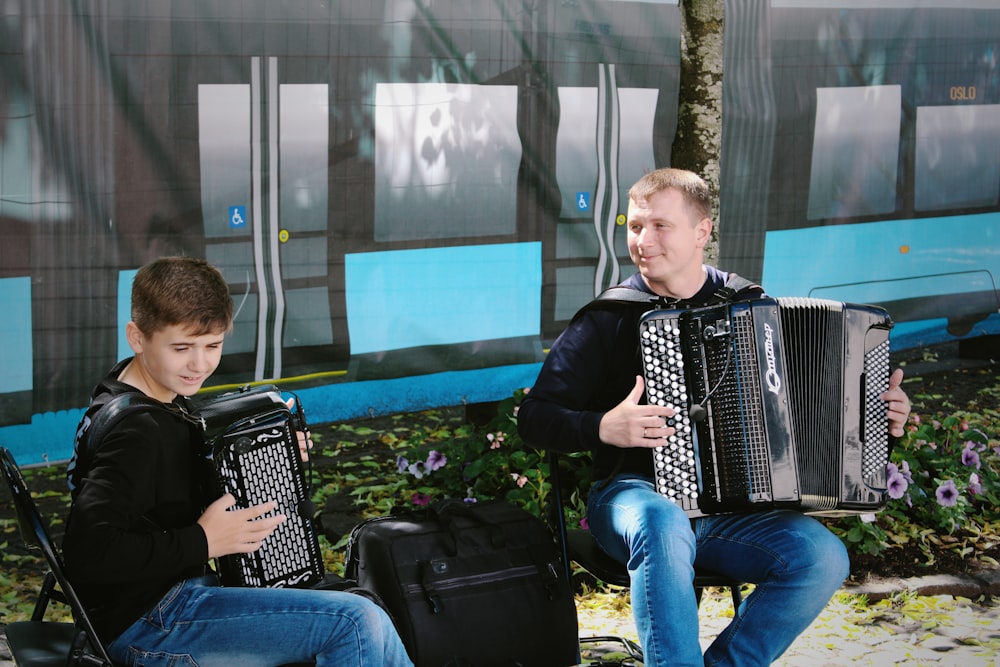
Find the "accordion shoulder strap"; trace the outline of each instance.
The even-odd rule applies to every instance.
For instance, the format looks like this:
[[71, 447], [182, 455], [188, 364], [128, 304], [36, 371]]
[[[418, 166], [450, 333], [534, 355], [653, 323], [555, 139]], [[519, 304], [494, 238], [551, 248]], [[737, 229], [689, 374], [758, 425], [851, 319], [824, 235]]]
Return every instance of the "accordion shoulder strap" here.
[[101, 405], [92, 416], [90, 425], [82, 439], [81, 446], [89, 453], [96, 449], [107, 434], [123, 419], [128, 415], [163, 407], [162, 403], [140, 392], [127, 392], [112, 396], [108, 401]]
[[82, 424], [75, 437], [73, 453], [66, 471], [67, 481], [71, 491], [75, 493], [80, 476], [88, 470], [94, 453], [106, 435], [123, 419], [130, 414], [157, 409], [164, 409], [164, 405], [140, 392], [134, 391], [110, 396], [107, 400], [96, 400], [88, 409]]
[[99, 407], [91, 417], [91, 423], [81, 437], [79, 447], [88, 454], [92, 453], [100, 444], [104, 438], [118, 423], [131, 414], [161, 410], [173, 415], [204, 431], [206, 422], [200, 417], [188, 412], [176, 404], [161, 402], [138, 391], [114, 395]]
[[763, 290], [761, 286], [748, 279], [733, 273], [729, 273], [725, 285], [715, 292], [713, 302], [723, 303], [737, 301], [757, 297], [763, 295]]
[[[605, 290], [582, 308], [573, 317], [574, 321], [590, 310], [611, 305], [625, 305], [638, 304], [650, 309], [659, 308], [685, 308], [692, 305], [689, 301], [664, 297], [629, 287], [615, 286]], [[710, 299], [697, 305], [702, 306], [713, 305], [757, 297], [763, 294], [762, 288], [755, 283], [734, 273], [729, 273], [725, 285], [717, 290]]]

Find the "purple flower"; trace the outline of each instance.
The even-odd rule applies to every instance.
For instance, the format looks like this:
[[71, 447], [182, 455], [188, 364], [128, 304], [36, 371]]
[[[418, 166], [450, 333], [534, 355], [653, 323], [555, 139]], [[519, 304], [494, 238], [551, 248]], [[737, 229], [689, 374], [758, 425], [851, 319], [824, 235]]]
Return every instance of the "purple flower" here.
[[447, 457], [442, 453], [436, 450], [431, 450], [429, 454], [426, 465], [429, 471], [434, 471], [444, 467], [447, 463]]
[[969, 485], [969, 490], [972, 495], [980, 495], [982, 491], [981, 481], [979, 475], [974, 472], [970, 474]]
[[967, 442], [964, 449], [962, 450], [961, 459], [963, 465], [976, 468], [978, 470], [981, 466], [980, 458], [978, 452], [974, 450], [975, 443], [971, 442]]
[[424, 476], [425, 463], [421, 461], [418, 461], [414, 463], [409, 465], [408, 470], [415, 478], [420, 479]]
[[579, 524], [583, 530], [589, 530], [589, 524], [586, 517], [580, 519]]
[[902, 498], [907, 491], [909, 484], [913, 482], [908, 463], [905, 459], [902, 463], [902, 470], [895, 464], [891, 462], [887, 464], [887, 487], [889, 498], [896, 499]]
[[429, 504], [431, 499], [429, 495], [422, 493], [418, 492], [413, 494], [412, 498], [412, 502], [416, 505], [424, 506]]
[[947, 480], [936, 489], [936, 496], [938, 504], [943, 507], [951, 507], [957, 504], [959, 493], [957, 488], [952, 480]]
[[909, 485], [904, 475], [899, 472], [894, 465], [889, 464], [889, 474], [887, 482], [888, 492], [889, 497], [893, 499], [898, 499], [904, 497]]
[[408, 460], [404, 456], [398, 456], [396, 461], [398, 472], [402, 473], [406, 471], [409, 466]]

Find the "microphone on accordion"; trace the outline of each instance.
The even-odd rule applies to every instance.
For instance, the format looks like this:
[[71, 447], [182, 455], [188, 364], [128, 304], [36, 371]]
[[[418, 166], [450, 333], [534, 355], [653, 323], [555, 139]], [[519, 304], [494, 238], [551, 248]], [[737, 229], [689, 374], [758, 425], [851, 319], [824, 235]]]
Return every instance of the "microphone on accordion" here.
[[296, 398], [296, 409], [293, 413], [275, 385], [265, 385], [236, 391], [197, 401], [194, 412], [205, 424], [206, 460], [216, 496], [231, 493], [236, 500], [235, 507], [241, 509], [271, 501], [278, 505], [272, 514], [283, 514], [288, 518], [252, 553], [227, 555], [216, 560], [220, 582], [225, 586], [309, 588], [324, 582], [326, 572], [313, 519], [316, 509], [310, 497], [296, 432], [309, 432], [301, 402]]
[[786, 508], [813, 514], [838, 515], [881, 510], [887, 499], [886, 469], [889, 453], [887, 406], [879, 397], [889, 387], [889, 332], [893, 325], [887, 311], [878, 307], [811, 298], [760, 298], [692, 309], [656, 309], [643, 314], [639, 324], [640, 351], [648, 402], [673, 407], [676, 415], [667, 422], [676, 432], [653, 451], [653, 475], [657, 491], [680, 505], [689, 516]]

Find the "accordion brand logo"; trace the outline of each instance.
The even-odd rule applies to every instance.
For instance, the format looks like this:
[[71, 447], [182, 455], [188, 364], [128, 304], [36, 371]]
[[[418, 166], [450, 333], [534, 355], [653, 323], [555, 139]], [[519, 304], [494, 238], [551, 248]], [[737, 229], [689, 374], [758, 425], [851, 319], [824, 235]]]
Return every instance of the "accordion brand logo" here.
[[265, 443], [277, 441], [278, 442], [283, 442], [286, 438], [286, 433], [280, 429], [276, 428], [269, 431], [263, 431], [258, 434], [256, 440], [259, 443]]
[[773, 330], [769, 324], [764, 323], [765, 345], [765, 349], [767, 369], [765, 380], [769, 391], [775, 394], [781, 393], [781, 379], [776, 370], [776, 359], [775, 355]]
[[236, 440], [235, 447], [237, 452], [244, 454], [265, 445], [275, 442], [283, 442], [286, 438], [284, 431], [280, 429], [275, 428], [268, 431], [263, 430], [255, 434], [253, 438], [242, 436]]

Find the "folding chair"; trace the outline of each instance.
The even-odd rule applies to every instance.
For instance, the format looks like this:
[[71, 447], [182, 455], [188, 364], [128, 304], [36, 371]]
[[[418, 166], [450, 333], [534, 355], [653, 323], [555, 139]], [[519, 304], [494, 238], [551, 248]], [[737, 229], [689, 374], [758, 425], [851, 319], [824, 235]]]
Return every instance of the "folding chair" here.
[[[600, 580], [613, 585], [630, 587], [630, 579], [625, 565], [620, 563], [604, 552], [593, 537], [589, 530], [567, 527], [564, 511], [559, 471], [559, 456], [557, 452], [549, 450], [547, 454], [552, 488], [550, 504], [551, 521], [559, 539], [566, 578], [571, 579], [571, 560]], [[705, 588], [710, 587], [729, 588], [735, 610], [742, 603], [741, 582], [718, 574], [704, 571], [696, 571], [693, 583], [699, 603]], [[631, 659], [642, 661], [642, 649], [630, 640], [619, 637], [593, 637], [580, 639], [581, 644], [609, 641], [623, 644]]]
[[[66, 577], [62, 560], [49, 535], [48, 529], [34, 502], [13, 456], [8, 449], [0, 447], [0, 467], [11, 492], [23, 538], [28, 545], [40, 547], [50, 569], [44, 580], [31, 620], [6, 624], [5, 630], [9, 649], [16, 665], [20, 667], [64, 666], [115, 667], [96, 634], [83, 606]], [[69, 605], [74, 623], [45, 621], [44, 617], [49, 600], [56, 600]]]

